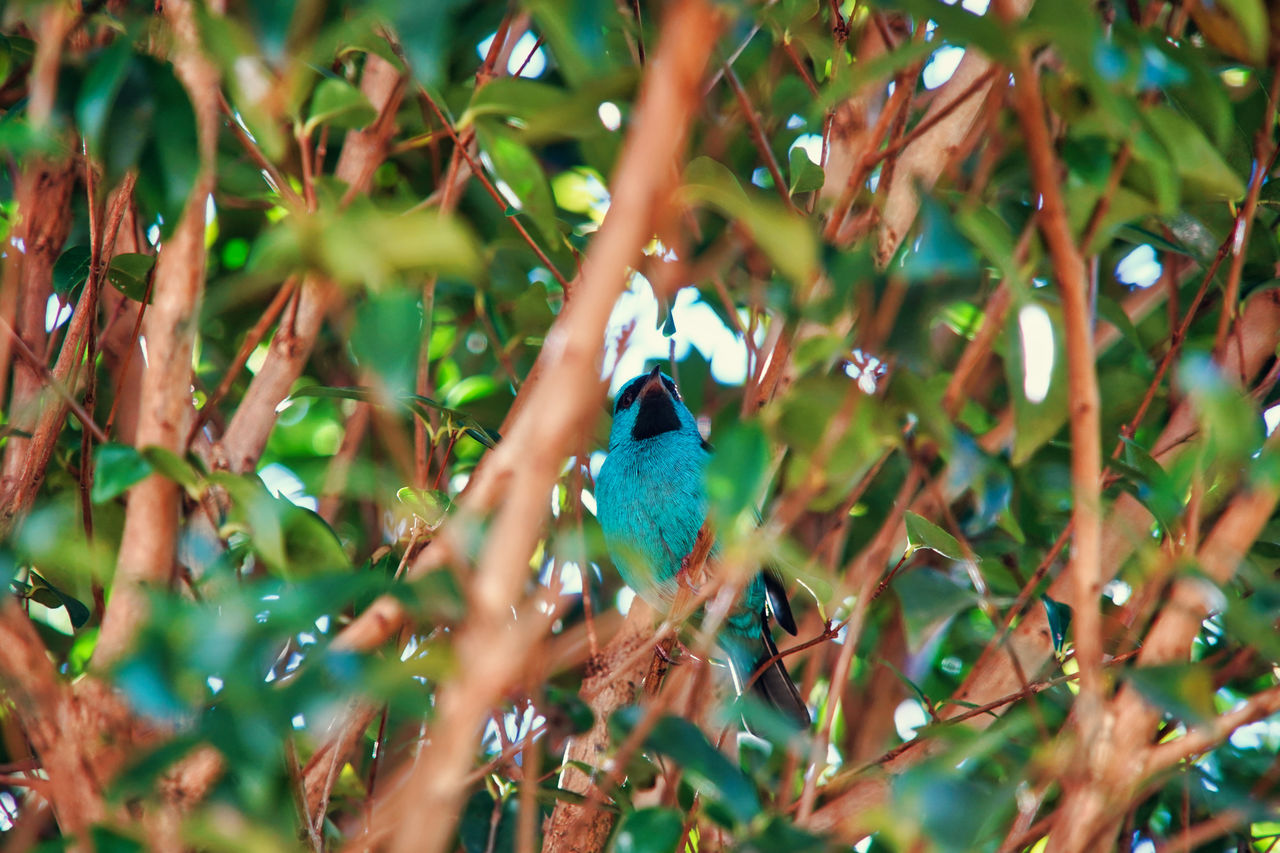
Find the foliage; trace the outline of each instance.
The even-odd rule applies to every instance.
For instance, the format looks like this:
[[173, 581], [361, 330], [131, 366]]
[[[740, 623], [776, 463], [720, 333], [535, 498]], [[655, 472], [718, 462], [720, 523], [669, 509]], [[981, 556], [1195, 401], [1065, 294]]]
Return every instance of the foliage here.
[[[1001, 0], [989, 11], [931, 0], [616, 3], [604, 2], [69, 3], [30, 0], [0, 15], [0, 231], [5, 247], [0, 303], [0, 575], [0, 826], [19, 849], [77, 847], [516, 849], [973, 851], [1133, 849], [1271, 850], [1280, 834], [1279, 457], [1270, 438], [1280, 339], [1275, 132], [1280, 53], [1271, 4]], [[739, 733], [742, 711], [693, 617], [667, 672], [642, 609], [620, 630], [621, 589], [594, 519], [593, 479], [608, 437], [604, 388], [571, 371], [666, 360], [715, 447], [707, 488], [720, 545], [705, 596], [770, 564], [784, 574], [801, 631], [787, 662], [817, 719], [804, 733], [764, 719], [767, 740]], [[643, 656], [644, 690], [600, 686]], [[574, 753], [596, 736], [610, 757]]]

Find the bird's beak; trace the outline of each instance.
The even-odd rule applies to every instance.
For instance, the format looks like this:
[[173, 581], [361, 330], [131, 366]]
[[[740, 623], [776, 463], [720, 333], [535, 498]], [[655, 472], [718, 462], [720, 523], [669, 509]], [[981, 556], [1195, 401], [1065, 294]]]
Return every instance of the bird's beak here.
[[665, 385], [662, 379], [660, 366], [655, 366], [641, 388], [639, 395], [642, 399], [656, 394], [668, 395], [668, 393]]

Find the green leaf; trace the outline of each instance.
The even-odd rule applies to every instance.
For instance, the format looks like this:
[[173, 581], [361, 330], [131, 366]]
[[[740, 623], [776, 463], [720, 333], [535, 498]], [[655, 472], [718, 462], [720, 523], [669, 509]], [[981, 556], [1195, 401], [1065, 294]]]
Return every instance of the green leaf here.
[[898, 264], [909, 282], [930, 282], [942, 280], [971, 278], [980, 272], [972, 245], [952, 220], [950, 211], [926, 195], [921, 201], [920, 222], [918, 239], [904, 241], [898, 255]]
[[[1017, 311], [1011, 311], [1006, 324], [1006, 336], [1010, 342], [1005, 359], [1006, 377], [1013, 400], [1015, 431], [1011, 461], [1014, 467], [1023, 465], [1066, 424], [1068, 416], [1066, 358], [1060, 306], [1029, 298]], [[1028, 398], [1029, 380], [1039, 381], [1040, 375], [1029, 375], [1030, 369], [1043, 370], [1045, 364], [1028, 364], [1025, 359], [1027, 353], [1051, 354], [1052, 360], [1049, 366], [1049, 385], [1042, 400]], [[1027, 306], [1039, 306], [1049, 315], [1049, 330], [1053, 336], [1051, 349], [1044, 340], [1032, 341], [1024, 340], [1024, 327], [1028, 335], [1039, 335], [1038, 326], [1023, 323], [1022, 315]]]
[[137, 302], [150, 301], [147, 297], [147, 283], [155, 262], [155, 256], [138, 253], [125, 253], [114, 256], [106, 274], [108, 282], [125, 296]]
[[1142, 115], [1154, 134], [1167, 149], [1186, 190], [1201, 198], [1233, 200], [1243, 197], [1246, 189], [1243, 179], [1226, 162], [1217, 149], [1191, 120], [1169, 107], [1157, 104], [1143, 111]]
[[1040, 599], [1045, 609], [1054, 650], [1058, 654], [1062, 653], [1066, 632], [1070, 624], [1072, 612], [1069, 606], [1053, 599], [1046, 594], [1041, 594]]
[[595, 75], [589, 82], [571, 91], [538, 81], [523, 78], [501, 77], [490, 81], [474, 93], [473, 98], [457, 124], [459, 129], [487, 120], [491, 124], [502, 124], [514, 131], [525, 144], [567, 139], [574, 139], [584, 142], [612, 139], [615, 135], [601, 124], [598, 110], [601, 102], [628, 99], [635, 85], [635, 72], [629, 68]]
[[1203, 431], [1203, 444], [1211, 459], [1221, 464], [1241, 464], [1258, 450], [1263, 438], [1262, 420], [1253, 400], [1236, 386], [1206, 354], [1192, 353], [1184, 358], [1178, 369], [1178, 380], [1191, 400]]
[[1199, 663], [1177, 663], [1164, 665], [1137, 667], [1127, 671], [1125, 678], [1133, 688], [1155, 707], [1190, 725], [1206, 722], [1215, 716], [1213, 699], [1214, 693], [1213, 678], [1206, 665]]
[[368, 200], [358, 200], [340, 211], [326, 207], [311, 215], [292, 213], [278, 226], [264, 232], [255, 243], [248, 267], [261, 275], [285, 277], [307, 269], [319, 270], [340, 284], [380, 290], [430, 271], [465, 278], [475, 275], [480, 267], [479, 253], [472, 232], [456, 218], [428, 210], [402, 212], [380, 209]]
[[88, 246], [78, 245], [64, 250], [55, 263], [53, 271], [53, 286], [54, 292], [65, 298], [78, 290], [86, 281], [91, 271], [92, 254]]
[[134, 55], [129, 38], [116, 38], [107, 48], [98, 51], [89, 65], [77, 95], [74, 111], [76, 122], [84, 138], [91, 156], [102, 160], [107, 138], [108, 125], [119, 94], [129, 72]]
[[162, 447], [153, 445], [142, 448], [140, 452], [155, 472], [184, 487], [190, 496], [197, 497], [200, 493], [201, 475], [190, 463], [174, 452]]
[[1216, 44], [1229, 51], [1258, 64], [1265, 62], [1270, 32], [1268, 8], [1263, 0], [1215, 0], [1196, 16], [1198, 27], [1212, 29]]
[[1127, 480], [1132, 484], [1135, 497], [1149, 510], [1165, 531], [1172, 531], [1183, 509], [1182, 495], [1184, 491], [1167, 471], [1143, 448], [1128, 437], [1122, 437], [1125, 447], [1124, 460], [1126, 467]]
[[605, 33], [617, 27], [617, 7], [609, 0], [531, 0], [524, 5], [534, 16], [539, 30], [545, 37], [565, 78], [573, 85], [580, 86], [588, 83], [592, 79], [617, 67], [619, 60], [616, 51], [611, 49]]
[[559, 244], [562, 239], [556, 223], [555, 209], [551, 189], [542, 167], [534, 153], [513, 134], [495, 121], [478, 121], [476, 125], [477, 138], [483, 151], [487, 153], [498, 178], [507, 185], [519, 201], [521, 211], [528, 215], [550, 245]]
[[994, 847], [994, 843], [984, 844], [984, 840], [997, 839], [1006, 814], [1014, 809], [1013, 793], [1007, 787], [1003, 790], [985, 782], [967, 778], [954, 768], [929, 765], [913, 767], [892, 782], [893, 810], [899, 814], [918, 816], [922, 827], [933, 840], [939, 853], [962, 853]]
[[316, 86], [311, 102], [309, 115], [304, 125], [304, 134], [309, 136], [321, 123], [340, 129], [351, 129], [364, 127], [377, 118], [377, 112], [363, 92], [344, 79], [335, 77], [324, 77]]
[[356, 306], [354, 327], [350, 336], [350, 347], [360, 368], [380, 378], [386, 389], [393, 394], [411, 393], [416, 377], [417, 347], [405, 346], [404, 341], [417, 341], [421, 333], [422, 317], [417, 295], [410, 290], [397, 290], [373, 295]]
[[665, 755], [680, 764], [698, 789], [725, 807], [737, 822], [748, 823], [759, 814], [761, 806], [756, 791], [750, 780], [707, 740], [702, 731], [689, 720], [669, 715], [659, 720], [645, 740], [645, 747]]
[[96, 449], [93, 485], [91, 491], [91, 499], [93, 503], [100, 504], [112, 499], [151, 474], [153, 470], [151, 463], [132, 446], [116, 444], [103, 444]]
[[974, 592], [958, 584], [946, 575], [931, 569], [919, 569], [903, 573], [894, 579], [892, 586], [900, 601], [908, 639], [908, 647], [914, 654], [922, 649], [929, 639], [953, 617], [958, 613], [975, 605], [979, 599]]
[[453, 503], [445, 492], [437, 490], [420, 490], [406, 486], [397, 491], [397, 499], [408, 507], [430, 528], [438, 527], [453, 507]]
[[619, 825], [612, 848], [615, 853], [669, 853], [677, 847], [683, 835], [684, 818], [680, 811], [668, 808], [645, 808], [627, 814]]
[[825, 182], [825, 173], [821, 166], [814, 163], [800, 146], [795, 146], [790, 149], [788, 157], [789, 188], [790, 194], [819, 190]]
[[456, 408], [486, 398], [496, 393], [499, 387], [498, 382], [491, 376], [479, 374], [465, 377], [448, 389], [445, 401], [445, 407]]
[[809, 222], [774, 200], [746, 192], [733, 173], [724, 165], [707, 157], [699, 157], [687, 165], [684, 177], [684, 196], [691, 202], [709, 205], [725, 216], [740, 223], [780, 272], [798, 286], [808, 288], [817, 272], [817, 242]]
[[355, 400], [376, 405], [382, 405], [387, 402], [396, 403], [419, 418], [430, 427], [431, 419], [429, 410], [434, 410], [444, 415], [442, 427], [447, 430], [457, 430], [465, 433], [487, 448], [492, 449], [500, 438], [498, 432], [482, 426], [471, 415], [449, 407], [433, 399], [414, 394], [393, 395], [388, 399], [387, 395], [381, 395], [371, 388], [359, 386], [339, 387], [313, 385], [298, 389], [288, 399], [303, 397], [319, 397]]
[[931, 550], [941, 555], [957, 561], [966, 559], [959, 543], [952, 535], [928, 520], [908, 510], [905, 514], [905, 522], [908, 538], [907, 556], [922, 548]]
[[[114, 183], [129, 170], [137, 168], [136, 196], [142, 208], [140, 219], [149, 226], [153, 222], [158, 225], [162, 236], [170, 234], [183, 214], [200, 166], [200, 160], [194, 111], [185, 90], [174, 74], [172, 65], [146, 56], [133, 55], [103, 128], [100, 158], [104, 165], [108, 182]], [[205, 215], [202, 204], [198, 215]]]

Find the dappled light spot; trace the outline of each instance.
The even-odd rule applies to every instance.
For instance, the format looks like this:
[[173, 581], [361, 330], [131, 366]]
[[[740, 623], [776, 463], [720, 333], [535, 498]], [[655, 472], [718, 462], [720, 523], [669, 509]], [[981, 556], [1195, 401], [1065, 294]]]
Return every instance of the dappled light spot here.
[[[630, 288], [618, 299], [609, 322], [606, 339], [610, 342], [610, 350], [606, 355], [603, 376], [612, 376], [611, 393], [616, 393], [624, 383], [644, 370], [647, 360], [668, 358], [674, 341], [675, 359], [680, 362], [694, 348], [710, 362], [712, 378], [723, 384], [740, 385], [745, 381], [747, 373], [747, 348], [741, 336], [727, 327], [711, 306], [702, 301], [698, 292], [692, 288], [683, 288], [677, 294], [671, 309], [671, 323], [675, 329], [669, 338], [659, 324], [658, 305], [648, 281], [636, 274]], [[614, 364], [614, 346], [625, 328], [634, 322], [634, 327], [627, 342], [627, 349]]]
[[965, 49], [951, 45], [944, 45], [935, 52], [923, 71], [921, 77], [922, 82], [926, 89], [935, 89], [947, 82], [954, 74], [965, 53]]
[[1019, 326], [1023, 358], [1024, 380], [1024, 396], [1029, 402], [1038, 403], [1046, 398], [1050, 386], [1055, 357], [1054, 332], [1051, 320], [1044, 308], [1038, 305], [1031, 304], [1022, 308], [1019, 314]]
[[1115, 267], [1116, 278], [1121, 282], [1137, 288], [1147, 288], [1155, 284], [1159, 279], [1163, 268], [1156, 256], [1154, 249], [1149, 245], [1143, 245], [1136, 248], [1124, 257]]
[[927, 724], [928, 718], [919, 702], [914, 699], [908, 699], [901, 702], [894, 711], [894, 724], [899, 736], [904, 740], [908, 741], [915, 738], [917, 730]]
[[[538, 38], [533, 32], [525, 31], [511, 49], [506, 70], [509, 75], [536, 79], [544, 74], [547, 66], [547, 59], [545, 51], [538, 43]], [[486, 58], [497, 33], [492, 33], [477, 44], [476, 53], [482, 60]]]
[[617, 105], [612, 102], [606, 101], [601, 103], [597, 109], [597, 114], [601, 122], [605, 128], [611, 131], [615, 131], [619, 129], [621, 124], [621, 112]]
[[51, 295], [46, 303], [45, 326], [46, 332], [51, 332], [68, 321], [72, 313], [72, 308], [70, 304], [63, 304], [58, 295]]

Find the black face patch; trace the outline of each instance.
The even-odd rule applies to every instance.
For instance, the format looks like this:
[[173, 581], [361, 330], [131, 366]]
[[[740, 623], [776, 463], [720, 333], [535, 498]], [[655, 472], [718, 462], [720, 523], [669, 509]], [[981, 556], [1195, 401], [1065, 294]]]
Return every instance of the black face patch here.
[[632, 439], [639, 441], [666, 432], [680, 429], [681, 424], [675, 409], [675, 405], [670, 395], [663, 393], [651, 393], [641, 398], [639, 411], [631, 432]]

